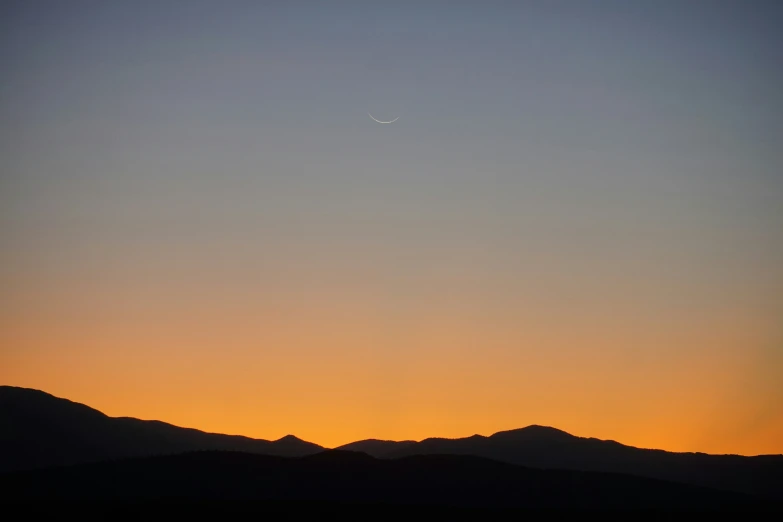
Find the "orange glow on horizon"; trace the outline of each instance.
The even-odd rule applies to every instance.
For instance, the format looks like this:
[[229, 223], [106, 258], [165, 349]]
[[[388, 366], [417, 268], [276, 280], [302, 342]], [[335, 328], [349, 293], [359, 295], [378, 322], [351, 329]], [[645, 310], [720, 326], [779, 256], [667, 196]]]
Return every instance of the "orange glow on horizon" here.
[[485, 435], [535, 424], [639, 447], [724, 454], [783, 454], [783, 78], [781, 2], [728, 2], [713, 10], [693, 2], [626, 2], [620, 10], [601, 2], [475, 2], [471, 8], [434, 9], [425, 2], [366, 3], [361, 10], [340, 1], [300, 10], [285, 2], [198, 2], [115, 2], [98, 10], [84, 2], [58, 2], [58, 9], [33, 1], [0, 3], [3, 75], [0, 98], [0, 384], [32, 388], [88, 405], [112, 416], [129, 416], [214, 432], [275, 440], [288, 434], [329, 447], [369, 438], [397, 440]]
[[[274, 440], [288, 434], [329, 447], [367, 438], [397, 440], [484, 435], [534, 424], [553, 426], [575, 435], [608, 439], [635, 446], [680, 451], [750, 454], [781, 453], [781, 419], [776, 413], [774, 384], [762, 385], [751, 358], [730, 349], [740, 343], [763, 345], [775, 332], [760, 329], [759, 317], [712, 322], [712, 328], [654, 331], [654, 323], [634, 316], [608, 321], [593, 313], [567, 315], [569, 328], [555, 328], [555, 318], [531, 311], [517, 313], [513, 321], [481, 313], [463, 301], [431, 303], [426, 319], [402, 321], [404, 329], [383, 322], [388, 318], [356, 304], [362, 296], [346, 293], [345, 302], [332, 301], [332, 307], [298, 306], [276, 313], [270, 308], [254, 317], [226, 314], [208, 316], [206, 309], [179, 307], [158, 310], [126, 309], [126, 314], [147, 327], [127, 327], [97, 306], [79, 316], [51, 309], [44, 329], [29, 316], [20, 315], [3, 325], [3, 344], [15, 348], [5, 353], [0, 377], [5, 384], [35, 388], [91, 406], [107, 414], [160, 420], [184, 427]], [[678, 346], [708, 346], [710, 351], [678, 353]], [[738, 431], [736, 423], [753, 421], [753, 431]], [[83, 292], [85, 302], [105, 303]]]

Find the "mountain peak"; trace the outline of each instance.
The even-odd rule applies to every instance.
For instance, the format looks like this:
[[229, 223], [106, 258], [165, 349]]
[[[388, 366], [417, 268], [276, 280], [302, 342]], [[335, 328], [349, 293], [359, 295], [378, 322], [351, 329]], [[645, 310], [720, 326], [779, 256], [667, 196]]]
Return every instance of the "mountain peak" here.
[[571, 435], [566, 432], [562, 430], [549, 426], [533, 424], [520, 429], [523, 430], [527, 430], [532, 432], [551, 433], [557, 433]]
[[288, 434], [279, 439], [273, 442], [304, 442], [303, 440], [293, 435], [289, 434]]
[[575, 438], [576, 437], [564, 431], [549, 426], [537, 425], [529, 425], [527, 427], [516, 429], [497, 432], [490, 437], [495, 438], [517, 437], [534, 438], [545, 438], [550, 439], [554, 438], [558, 439]]

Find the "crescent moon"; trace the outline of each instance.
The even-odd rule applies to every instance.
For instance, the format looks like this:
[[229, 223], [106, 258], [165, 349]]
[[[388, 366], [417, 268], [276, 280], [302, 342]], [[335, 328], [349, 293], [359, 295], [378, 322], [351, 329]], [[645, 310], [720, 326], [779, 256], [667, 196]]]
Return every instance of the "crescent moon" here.
[[370, 118], [379, 123], [392, 123], [398, 120], [400, 118], [398, 117], [390, 121], [381, 121], [375, 118], [369, 113], [367, 114], [371, 117]]

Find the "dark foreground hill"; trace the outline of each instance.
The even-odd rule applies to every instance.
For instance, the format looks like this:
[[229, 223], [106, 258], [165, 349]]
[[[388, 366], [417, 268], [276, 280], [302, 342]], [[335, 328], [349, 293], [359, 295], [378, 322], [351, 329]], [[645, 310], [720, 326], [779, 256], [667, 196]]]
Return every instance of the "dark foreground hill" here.
[[393, 460], [380, 460], [361, 453], [331, 450], [306, 457], [290, 458], [231, 452], [197, 452], [172, 456], [142, 458], [40, 470], [19, 471], [0, 475], [0, 499], [4, 505], [23, 505], [30, 515], [43, 508], [56, 508], [58, 515], [67, 516], [77, 509], [84, 515], [86, 509], [116, 509], [118, 514], [134, 513], [147, 519], [158, 514], [162, 502], [174, 502], [179, 516], [205, 506], [262, 511], [266, 509], [326, 509], [347, 511], [368, 510], [368, 520], [384, 513], [386, 508], [417, 510], [428, 508], [446, 508], [474, 510], [516, 509], [583, 510], [625, 509], [663, 511], [715, 510], [743, 512], [780, 509], [769, 501], [741, 494], [624, 475], [575, 471], [530, 469], [477, 457], [436, 455], [407, 457]]
[[227, 450], [283, 456], [301, 456], [323, 451], [322, 447], [289, 435], [275, 442], [239, 436], [216, 434], [180, 427], [157, 421], [146, 421], [127, 417], [113, 418], [89, 407], [36, 390], [0, 385], [0, 472], [107, 460], [128, 457], [173, 454], [199, 450]]
[[488, 437], [478, 435], [457, 439], [431, 438], [420, 442], [360, 441], [338, 448], [364, 451], [378, 458], [398, 458], [407, 456], [445, 454], [478, 456], [524, 466], [548, 469], [567, 469], [619, 473], [680, 482], [765, 496], [783, 500], [783, 455], [766, 455], [750, 457], [734, 455], [712, 455], [701, 453], [679, 453], [637, 448], [610, 441], [572, 436], [564, 431], [542, 426], [531, 426], [521, 429], [500, 432]]
[[[323, 451], [323, 447], [289, 436], [273, 441], [207, 433], [155, 421], [109, 417], [94, 409], [35, 390], [0, 385], [0, 472], [134, 457], [175, 454], [203, 450], [222, 450], [295, 457], [310, 455]], [[416, 455], [470, 455], [533, 468], [575, 470], [618, 473], [678, 482], [762, 496], [783, 501], [783, 455], [754, 456], [716, 455], [671, 452], [635, 448], [610, 441], [578, 437], [553, 428], [531, 426], [523, 429], [500, 432], [488, 437], [477, 435], [460, 439], [430, 438], [420, 442], [368, 440], [355, 442], [339, 448], [363, 452], [379, 458], [390, 459]]]

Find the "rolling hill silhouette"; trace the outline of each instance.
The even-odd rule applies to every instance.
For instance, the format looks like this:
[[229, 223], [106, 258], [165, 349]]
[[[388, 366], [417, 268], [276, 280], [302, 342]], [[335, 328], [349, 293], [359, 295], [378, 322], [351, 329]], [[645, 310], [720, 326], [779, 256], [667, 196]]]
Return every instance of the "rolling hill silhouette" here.
[[527, 468], [473, 456], [423, 455], [390, 460], [373, 458], [367, 454], [329, 449], [321, 453], [299, 458], [269, 456], [234, 452], [200, 452], [0, 474], [0, 498], [6, 506], [9, 501], [44, 508], [51, 507], [62, 516], [64, 506], [76, 509], [82, 516], [85, 509], [100, 506], [122, 506], [123, 511], [157, 512], [158, 503], [177, 499], [177, 514], [202, 512], [205, 501], [223, 507], [247, 507], [252, 500], [255, 511], [284, 506], [288, 509], [314, 507], [322, 513], [325, 507], [354, 513], [364, 506], [370, 519], [376, 519], [390, 507], [420, 509], [426, 507], [477, 509], [559, 509], [736, 510], [744, 513], [757, 510], [781, 509], [777, 503], [738, 493], [728, 493], [701, 487], [617, 474]]
[[350, 443], [334, 449], [340, 450], [362, 452], [377, 458], [383, 458], [409, 446], [417, 444], [417, 442], [412, 440], [402, 441], [396, 441], [372, 439], [368, 439]]
[[159, 421], [147, 421], [125, 417], [114, 418], [81, 404], [58, 398], [41, 391], [7, 386], [0, 386], [0, 471], [35, 468], [99, 461], [129, 457], [173, 454], [199, 450], [230, 450], [281, 456], [301, 456], [321, 452], [324, 448], [289, 435], [276, 441], [270, 441], [238, 436], [208, 433], [193, 429], [179, 427]]
[[208, 433], [155, 421], [109, 417], [92, 408], [31, 389], [3, 386], [0, 390], [0, 472], [138, 457], [178, 454], [204, 450], [218, 450], [286, 457], [301, 457], [320, 454], [319, 459], [362, 452], [364, 460], [376, 457], [384, 462], [419, 456], [445, 455], [475, 457], [531, 468], [571, 470], [585, 472], [615, 473], [675, 482], [761, 496], [783, 501], [783, 455], [754, 456], [712, 455], [697, 453], [679, 453], [635, 448], [612, 441], [578, 437], [550, 427], [536, 426], [500, 432], [488, 437], [477, 435], [459, 439], [430, 438], [419, 442], [370, 440], [359, 441], [337, 448], [342, 452], [322, 454], [325, 448], [290, 436], [274, 441]]
[[415, 455], [447, 454], [477, 456], [529, 467], [620, 473], [680, 482], [760, 495], [783, 498], [783, 455], [767, 455], [750, 457], [734, 455], [712, 455], [701, 453], [679, 453], [637, 448], [610, 441], [575, 436], [554, 428], [534, 425], [525, 428], [499, 432], [487, 437], [477, 435], [458, 439], [430, 438], [416, 443], [385, 441], [381, 444], [375, 444], [371, 441], [362, 441], [344, 446], [338, 449], [360, 448], [375, 457], [391, 459]]

